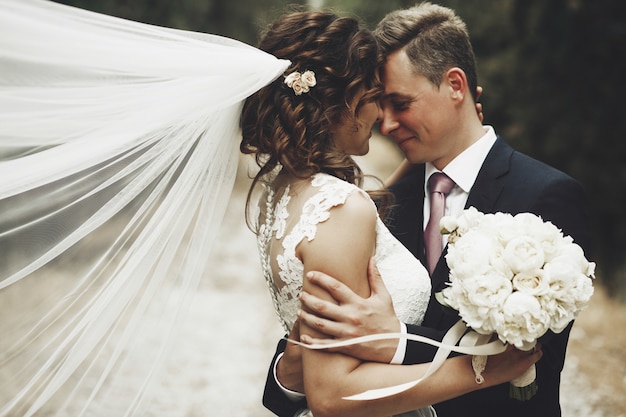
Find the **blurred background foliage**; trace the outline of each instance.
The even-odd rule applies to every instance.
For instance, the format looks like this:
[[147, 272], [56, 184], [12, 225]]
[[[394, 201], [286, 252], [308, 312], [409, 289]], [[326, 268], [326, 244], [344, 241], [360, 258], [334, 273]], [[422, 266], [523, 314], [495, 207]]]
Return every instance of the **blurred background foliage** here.
[[[626, 223], [623, 212], [626, 203], [626, 118], [624, 100], [626, 96], [626, 8], [621, 0], [440, 0], [435, 2], [455, 9], [468, 25], [479, 64], [479, 82], [485, 90], [481, 100], [484, 106], [485, 121], [517, 149], [559, 168], [581, 181], [588, 191], [594, 232], [594, 250], [590, 257], [598, 263], [597, 276], [613, 295], [626, 301]], [[374, 1], [354, 0], [162, 0], [57, 0], [62, 3], [147, 23], [223, 35], [255, 45], [261, 29], [292, 4], [329, 8], [339, 13], [357, 16], [371, 29], [388, 11], [413, 5], [416, 1], [396, 0]]]

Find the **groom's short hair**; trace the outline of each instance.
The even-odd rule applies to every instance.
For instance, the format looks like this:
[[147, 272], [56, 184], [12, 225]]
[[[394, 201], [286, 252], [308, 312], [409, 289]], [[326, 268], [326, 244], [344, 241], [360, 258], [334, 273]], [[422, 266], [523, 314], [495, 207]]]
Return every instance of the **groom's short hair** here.
[[404, 49], [411, 62], [415, 72], [424, 76], [438, 88], [441, 83], [443, 74], [450, 68], [457, 67], [465, 72], [468, 82], [469, 90], [476, 100], [477, 75], [476, 61], [466, 24], [453, 10], [445, 7], [425, 2], [410, 8], [394, 11], [385, 16], [373, 31], [379, 45], [383, 58], [398, 50]]

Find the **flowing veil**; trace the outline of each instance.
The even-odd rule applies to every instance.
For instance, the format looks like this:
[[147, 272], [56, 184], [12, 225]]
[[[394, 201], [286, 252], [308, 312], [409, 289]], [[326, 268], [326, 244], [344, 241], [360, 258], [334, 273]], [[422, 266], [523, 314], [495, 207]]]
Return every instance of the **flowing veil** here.
[[196, 287], [207, 267], [208, 254], [221, 221], [233, 186], [238, 158], [239, 116], [243, 99], [280, 76], [289, 64], [243, 43], [213, 35], [169, 29], [120, 19], [42, 0], [0, 0], [0, 303], [8, 314], [0, 318], [0, 416], [61, 415], [138, 415], [145, 408], [145, 395], [167, 356], [168, 349]]

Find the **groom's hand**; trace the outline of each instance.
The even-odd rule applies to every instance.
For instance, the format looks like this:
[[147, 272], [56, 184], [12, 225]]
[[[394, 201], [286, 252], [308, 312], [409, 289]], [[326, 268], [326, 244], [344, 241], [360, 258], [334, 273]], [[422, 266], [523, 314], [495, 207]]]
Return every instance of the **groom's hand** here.
[[[287, 389], [301, 393], [304, 393], [303, 368], [301, 354], [301, 346], [287, 342], [283, 355], [278, 362], [276, 366], [276, 376], [280, 384]], [[299, 322], [297, 319], [289, 336], [289, 339], [298, 341], [300, 339]]]
[[[306, 278], [313, 284], [324, 290], [334, 299], [336, 303], [323, 300], [303, 291], [301, 298], [303, 308], [299, 314], [299, 319], [311, 327], [327, 335], [330, 339], [319, 339], [308, 336], [302, 336], [301, 341], [308, 344], [322, 344], [367, 335], [383, 333], [396, 333], [400, 331], [400, 322], [395, 313], [391, 299], [372, 258], [367, 269], [371, 292], [369, 298], [364, 298], [356, 294], [348, 287], [336, 279], [323, 273], [314, 271], [309, 273]], [[398, 345], [398, 339], [388, 339], [379, 341], [333, 349], [363, 360], [388, 363], [392, 360]]]
[[481, 123], [484, 121], [483, 106], [481, 105], [483, 104], [478, 101], [483, 92], [483, 87], [479, 86], [477, 86], [476, 95], [476, 105], [475, 103], [477, 113]]

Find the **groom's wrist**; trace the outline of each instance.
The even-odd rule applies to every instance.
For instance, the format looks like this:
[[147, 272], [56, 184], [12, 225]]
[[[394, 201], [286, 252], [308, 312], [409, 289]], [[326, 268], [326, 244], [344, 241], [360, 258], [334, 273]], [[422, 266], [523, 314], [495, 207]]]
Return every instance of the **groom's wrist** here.
[[[399, 338], [397, 347], [395, 353], [390, 362], [390, 364], [402, 364], [406, 355], [407, 338]], [[405, 323], [400, 322], [400, 334], [407, 334], [407, 328]]]
[[298, 401], [305, 398], [305, 394], [295, 390], [285, 387], [278, 377], [278, 367], [281, 362], [281, 359], [283, 359], [284, 353], [280, 353], [277, 357], [274, 363], [273, 371], [273, 375], [276, 383], [285, 396], [294, 402]]

